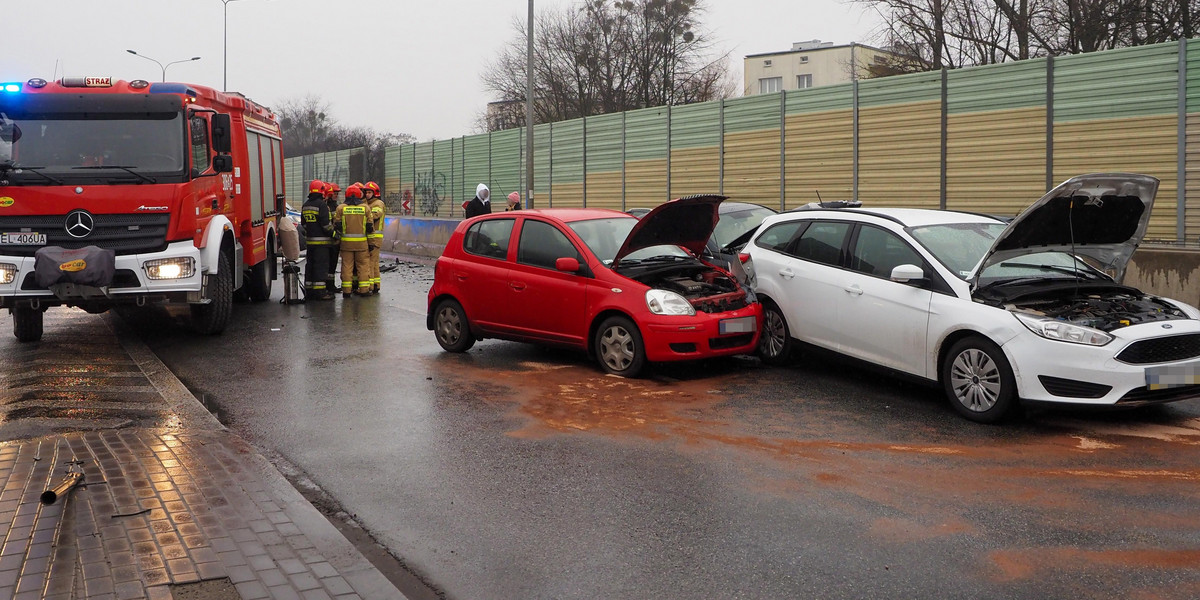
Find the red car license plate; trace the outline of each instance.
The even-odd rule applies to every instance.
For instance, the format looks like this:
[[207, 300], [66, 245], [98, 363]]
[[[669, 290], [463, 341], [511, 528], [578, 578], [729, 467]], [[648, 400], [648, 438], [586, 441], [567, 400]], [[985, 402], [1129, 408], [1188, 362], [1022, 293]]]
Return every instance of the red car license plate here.
[[719, 322], [719, 334], [744, 333], [756, 331], [756, 319], [753, 317], [743, 317], [732, 319], [724, 319]]

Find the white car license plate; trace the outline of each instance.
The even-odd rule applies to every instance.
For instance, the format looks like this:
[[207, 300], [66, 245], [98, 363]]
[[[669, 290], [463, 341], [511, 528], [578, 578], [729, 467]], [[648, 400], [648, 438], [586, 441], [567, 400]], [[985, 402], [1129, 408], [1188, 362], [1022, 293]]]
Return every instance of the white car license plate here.
[[0, 234], [0, 245], [45, 245], [47, 242], [46, 234], [42, 233], [24, 232], [15, 233], [11, 232], [4, 232]]
[[719, 322], [719, 333], [723, 334], [752, 332], [756, 330], [756, 321], [755, 317], [742, 317], [733, 319], [724, 319]]
[[1159, 390], [1200, 384], [1200, 363], [1193, 362], [1184, 364], [1155, 367], [1149, 367], [1145, 369], [1146, 384], [1148, 390]]

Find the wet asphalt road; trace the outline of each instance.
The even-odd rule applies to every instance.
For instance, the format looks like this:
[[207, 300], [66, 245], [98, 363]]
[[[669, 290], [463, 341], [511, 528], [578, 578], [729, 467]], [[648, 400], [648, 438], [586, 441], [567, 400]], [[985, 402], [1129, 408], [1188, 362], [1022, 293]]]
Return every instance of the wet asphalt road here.
[[934, 390], [894, 381], [827, 357], [808, 357], [789, 368], [768, 368], [749, 358], [658, 368], [650, 378], [629, 380], [606, 376], [582, 356], [506, 342], [483, 341], [465, 355], [446, 355], [423, 325], [431, 268], [408, 265], [385, 275], [382, 297], [288, 307], [274, 302], [235, 306], [235, 323], [224, 336], [199, 338], [162, 319], [141, 320], [137, 332], [172, 370], [241, 434], [303, 469], [411, 568], [450, 598], [1075, 598], [1079, 597], [1200, 598], [1200, 400], [1133, 412], [1090, 414], [1043, 412], [1004, 427], [979, 426], [959, 419]]

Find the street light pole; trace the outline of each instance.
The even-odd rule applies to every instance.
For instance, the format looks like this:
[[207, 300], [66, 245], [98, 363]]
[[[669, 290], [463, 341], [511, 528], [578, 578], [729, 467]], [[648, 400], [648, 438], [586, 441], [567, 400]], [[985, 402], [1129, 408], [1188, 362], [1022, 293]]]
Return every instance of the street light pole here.
[[199, 60], [201, 57], [197, 56], [185, 59], [174, 61], [164, 64], [157, 60], [147, 56], [138, 53], [131, 49], [127, 49], [127, 52], [134, 55], [154, 62], [160, 66], [162, 81], [165, 82], [165, 76], [166, 68], [174, 64]]
[[223, 44], [223, 80], [222, 91], [228, 91], [227, 78], [227, 42], [228, 38], [227, 34], [228, 28], [228, 4], [240, 0], [221, 0], [224, 7], [224, 21]]
[[534, 146], [533, 138], [534, 132], [533, 89], [533, 68], [534, 62], [533, 58], [534, 46], [533, 40], [534, 28], [534, 0], [528, 0], [527, 49], [527, 71], [526, 84], [527, 88], [526, 105], [526, 121], [525, 125], [526, 139], [526, 208], [534, 208], [533, 192]]

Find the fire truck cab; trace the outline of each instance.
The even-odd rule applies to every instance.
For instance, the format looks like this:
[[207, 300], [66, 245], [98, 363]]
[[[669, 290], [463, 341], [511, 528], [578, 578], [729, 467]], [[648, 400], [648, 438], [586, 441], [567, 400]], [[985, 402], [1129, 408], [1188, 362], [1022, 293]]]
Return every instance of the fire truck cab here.
[[41, 339], [44, 311], [53, 306], [74, 306], [96, 314], [110, 309], [133, 310], [155, 304], [188, 304], [193, 328], [204, 334], [218, 334], [228, 325], [235, 292], [259, 302], [268, 299], [276, 273], [276, 219], [285, 204], [281, 132], [274, 113], [242, 96], [192, 84], [113, 80], [104, 76], [48, 81], [34, 78], [22, 83], [0, 83], [0, 308], [8, 308], [14, 318], [14, 333], [21, 342]]

